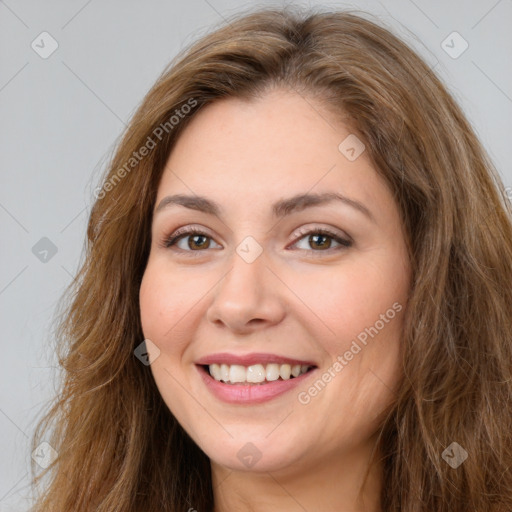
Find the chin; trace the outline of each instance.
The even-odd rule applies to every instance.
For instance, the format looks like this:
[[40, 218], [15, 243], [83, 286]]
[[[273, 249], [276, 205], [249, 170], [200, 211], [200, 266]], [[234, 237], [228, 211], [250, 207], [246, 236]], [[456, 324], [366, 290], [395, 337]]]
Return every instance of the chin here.
[[200, 446], [213, 463], [227, 468], [234, 471], [249, 471], [257, 473], [272, 472], [279, 471], [296, 464], [299, 454], [291, 451], [298, 448], [296, 443], [291, 443], [288, 437], [288, 444], [284, 439], [278, 438], [271, 440], [267, 437], [271, 430], [266, 430], [265, 433], [259, 436], [243, 436], [245, 439], [237, 438], [230, 438], [220, 444], [204, 446]]

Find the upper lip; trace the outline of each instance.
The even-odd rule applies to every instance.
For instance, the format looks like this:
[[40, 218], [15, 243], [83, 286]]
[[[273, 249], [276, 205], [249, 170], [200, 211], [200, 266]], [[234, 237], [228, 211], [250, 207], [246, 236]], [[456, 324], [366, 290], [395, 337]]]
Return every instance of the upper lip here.
[[225, 353], [216, 353], [203, 357], [196, 362], [197, 365], [202, 365], [221, 364], [234, 365], [249, 366], [257, 364], [269, 364], [273, 363], [278, 364], [303, 365], [312, 366], [317, 366], [314, 362], [296, 359], [269, 353], [253, 353], [242, 355], [237, 355], [223, 352]]

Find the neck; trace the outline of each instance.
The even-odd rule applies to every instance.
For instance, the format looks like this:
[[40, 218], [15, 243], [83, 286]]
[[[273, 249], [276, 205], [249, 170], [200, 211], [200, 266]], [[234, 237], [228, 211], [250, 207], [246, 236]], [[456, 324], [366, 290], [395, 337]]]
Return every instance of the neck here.
[[278, 510], [285, 512], [303, 512], [307, 510], [317, 510], [343, 512], [381, 512], [380, 501], [380, 494], [382, 482], [382, 467], [379, 463], [372, 465], [367, 476], [371, 449], [362, 456], [361, 452], [353, 453], [336, 454], [331, 461], [319, 460], [312, 464], [297, 463], [292, 466], [269, 472], [236, 471], [216, 464], [212, 461], [212, 479], [214, 499], [214, 512], [233, 512], [237, 511], [258, 512], [268, 512]]

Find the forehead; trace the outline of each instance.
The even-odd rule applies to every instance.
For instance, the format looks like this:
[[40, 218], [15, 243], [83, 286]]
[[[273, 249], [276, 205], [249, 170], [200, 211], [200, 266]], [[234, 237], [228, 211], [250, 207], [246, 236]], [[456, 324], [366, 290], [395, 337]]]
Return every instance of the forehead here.
[[384, 183], [378, 175], [364, 152], [356, 160], [350, 161], [338, 147], [352, 135], [349, 127], [317, 101], [289, 91], [277, 90], [250, 102], [236, 98], [221, 99], [202, 108], [193, 118], [176, 143], [168, 159], [159, 188], [157, 200], [170, 193], [183, 193], [210, 196], [221, 202], [242, 201], [248, 205], [254, 200], [268, 199], [269, 202], [278, 197], [310, 192], [338, 192], [365, 202], [376, 201], [378, 195], [386, 192]]

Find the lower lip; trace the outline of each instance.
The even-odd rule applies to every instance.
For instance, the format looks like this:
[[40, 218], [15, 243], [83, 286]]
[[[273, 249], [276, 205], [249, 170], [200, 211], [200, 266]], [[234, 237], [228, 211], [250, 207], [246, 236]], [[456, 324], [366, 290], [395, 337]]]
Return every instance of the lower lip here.
[[287, 380], [280, 380], [272, 381], [266, 384], [228, 384], [215, 380], [202, 366], [196, 365], [203, 381], [209, 390], [219, 399], [227, 403], [240, 404], [256, 404], [266, 402], [283, 394], [293, 389], [302, 383], [314, 373], [316, 369], [311, 370], [297, 377]]

